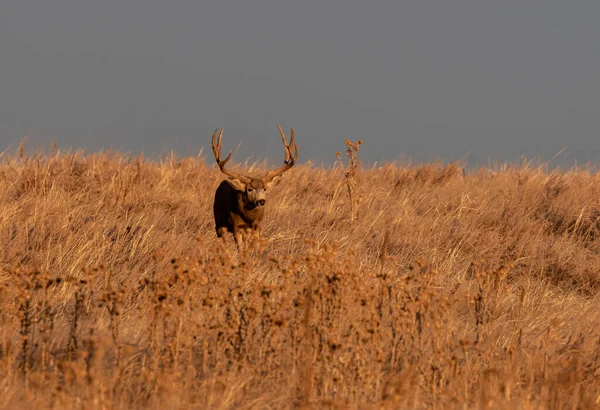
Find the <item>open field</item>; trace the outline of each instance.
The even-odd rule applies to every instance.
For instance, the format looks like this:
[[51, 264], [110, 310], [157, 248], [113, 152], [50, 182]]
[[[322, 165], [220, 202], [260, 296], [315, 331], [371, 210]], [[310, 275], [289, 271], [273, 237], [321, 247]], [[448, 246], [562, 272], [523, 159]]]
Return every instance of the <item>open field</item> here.
[[216, 239], [212, 214], [213, 192], [223, 178], [217, 167], [198, 158], [168, 158], [159, 163], [108, 153], [59, 153], [26, 155], [3, 154], [0, 171], [0, 408], [134, 409], [139, 408], [439, 408], [527, 408], [556, 409], [599, 408], [600, 399], [600, 176], [584, 170], [550, 173], [531, 165], [468, 172], [455, 165], [387, 166], [357, 171], [354, 197], [358, 201], [357, 218], [353, 222], [342, 171], [296, 165], [270, 194], [263, 228], [264, 242], [254, 244], [252, 255], [240, 259], [230, 236], [224, 246]]

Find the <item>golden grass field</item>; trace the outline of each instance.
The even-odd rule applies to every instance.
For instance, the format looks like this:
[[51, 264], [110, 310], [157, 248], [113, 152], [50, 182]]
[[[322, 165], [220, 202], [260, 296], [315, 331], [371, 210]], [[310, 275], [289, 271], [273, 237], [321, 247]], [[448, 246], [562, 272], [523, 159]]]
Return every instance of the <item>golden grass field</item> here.
[[[548, 172], [544, 165], [520, 165], [464, 172], [459, 165], [389, 165], [356, 170], [353, 194], [357, 207], [353, 222], [343, 171], [297, 164], [269, 194], [262, 241], [253, 244], [251, 254], [240, 258], [230, 235], [224, 244], [216, 239], [212, 213], [213, 193], [223, 177], [212, 159], [168, 157], [154, 161], [111, 153], [54, 152], [42, 154], [5, 153], [0, 159], [0, 408], [71, 409], [155, 409], [432, 408], [580, 409], [600, 408], [600, 175], [584, 170]], [[251, 173], [262, 170], [258, 165], [239, 168]]]

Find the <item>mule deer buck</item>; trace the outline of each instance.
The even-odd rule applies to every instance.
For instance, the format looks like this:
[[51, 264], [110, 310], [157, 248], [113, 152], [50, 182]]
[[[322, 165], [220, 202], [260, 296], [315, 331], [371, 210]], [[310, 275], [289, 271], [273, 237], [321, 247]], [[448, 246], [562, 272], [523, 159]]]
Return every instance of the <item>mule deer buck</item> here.
[[213, 207], [217, 236], [222, 239], [228, 231], [233, 234], [238, 250], [243, 250], [243, 242], [251, 236], [260, 237], [260, 224], [263, 218], [266, 201], [266, 194], [268, 190], [279, 182], [282, 174], [294, 166], [298, 155], [298, 148], [294, 141], [294, 131], [291, 127], [290, 143], [286, 143], [286, 138], [278, 123], [278, 127], [285, 150], [285, 159], [283, 165], [275, 170], [269, 170], [264, 176], [255, 178], [237, 173], [225, 167], [231, 156], [232, 150], [223, 161], [220, 156], [223, 129], [218, 134], [218, 129], [214, 131], [211, 144], [216, 161], [220, 169], [229, 178], [222, 181], [216, 191]]

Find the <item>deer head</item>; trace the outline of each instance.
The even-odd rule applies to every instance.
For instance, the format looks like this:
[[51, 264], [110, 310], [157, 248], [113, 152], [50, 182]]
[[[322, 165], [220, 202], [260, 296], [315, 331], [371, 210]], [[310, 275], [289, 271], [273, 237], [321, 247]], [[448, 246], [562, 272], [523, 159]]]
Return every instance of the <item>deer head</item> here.
[[[217, 136], [218, 129], [214, 131], [211, 144], [215, 158], [220, 169], [223, 173], [229, 177], [228, 181], [232, 188], [239, 192], [243, 193], [245, 201], [248, 205], [254, 207], [258, 206], [261, 207], [266, 204], [266, 191], [280, 182], [281, 174], [293, 167], [298, 156], [298, 148], [294, 141], [294, 131], [291, 127], [290, 143], [286, 143], [286, 138], [281, 128], [278, 123], [278, 128], [283, 142], [285, 153], [285, 159], [283, 165], [275, 170], [269, 170], [264, 176], [255, 178], [237, 173], [225, 167], [232, 154], [232, 150], [223, 161], [220, 156], [222, 142], [223, 128]], [[292, 150], [295, 152], [292, 157]]]

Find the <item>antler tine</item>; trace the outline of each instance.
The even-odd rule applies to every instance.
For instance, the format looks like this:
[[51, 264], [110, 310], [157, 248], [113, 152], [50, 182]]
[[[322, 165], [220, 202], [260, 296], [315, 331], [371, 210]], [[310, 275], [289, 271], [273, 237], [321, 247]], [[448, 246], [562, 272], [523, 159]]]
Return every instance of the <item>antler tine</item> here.
[[285, 162], [288, 163], [291, 157], [291, 153], [289, 147], [291, 144], [293, 147], [294, 141], [294, 135], [293, 128], [291, 128], [291, 132], [290, 145], [287, 144], [286, 138], [284, 133], [280, 125], [278, 124], [277, 124], [284, 147], [285, 153]]
[[[290, 169], [294, 165], [296, 160], [298, 157], [298, 149], [295, 143], [294, 138], [294, 130], [295, 129], [291, 128], [291, 132], [290, 141], [288, 145], [285, 135], [282, 130], [279, 124], [277, 124], [282, 140], [284, 147], [285, 153], [285, 157], [284, 164], [280, 168], [276, 170], [272, 170], [268, 171], [264, 178], [268, 182], [277, 176]], [[294, 155], [292, 156], [291, 148], [294, 150]]]
[[[217, 133], [220, 130], [216, 129], [215, 130], [213, 134], [211, 146], [212, 146], [213, 152], [218, 163], [220, 167], [225, 165], [229, 160], [232, 154], [232, 153], [231, 149], [225, 160], [221, 160], [220, 157], [220, 153], [222, 145], [222, 137], [224, 130], [222, 128], [219, 134], [217, 139]], [[217, 144], [215, 144], [215, 138], [217, 141]]]
[[215, 129], [212, 138], [211, 144], [215, 158], [219, 167], [222, 172], [230, 177], [234, 178], [246, 183], [250, 182], [250, 178], [234, 172], [225, 168], [226, 163], [228, 162], [232, 154], [232, 149], [224, 160], [221, 160], [220, 154], [222, 146], [222, 137], [224, 130], [222, 128], [217, 138], [218, 129]]

